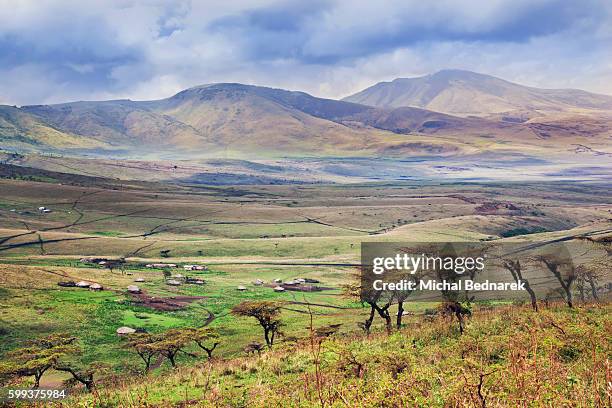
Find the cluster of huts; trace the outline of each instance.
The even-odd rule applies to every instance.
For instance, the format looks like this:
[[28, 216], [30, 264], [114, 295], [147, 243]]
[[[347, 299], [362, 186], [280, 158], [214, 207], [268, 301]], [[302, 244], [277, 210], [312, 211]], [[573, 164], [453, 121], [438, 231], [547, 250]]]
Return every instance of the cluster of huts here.
[[201, 279], [191, 277], [182, 275], [183, 274], [176, 274], [171, 276], [166, 280], [166, 284], [172, 286], [179, 286], [183, 284], [192, 284], [201, 285], [205, 283], [205, 281]]
[[[312, 292], [322, 290], [322, 288], [313, 284], [321, 283], [318, 280], [309, 278], [297, 278], [284, 282], [281, 278], [276, 278], [268, 286], [264, 280], [257, 279], [251, 283], [255, 286], [267, 286], [272, 287], [275, 292], [283, 292], [287, 290], [292, 291]], [[236, 290], [242, 291], [246, 291], [247, 287], [244, 285], [239, 285]]]
[[60, 281], [59, 283], [58, 281], [58, 286], [63, 287], [74, 287], [92, 290], [93, 291], [100, 291], [104, 289], [103, 286], [98, 283], [94, 283], [86, 281], [81, 281], [77, 282], [71, 281]]
[[[183, 274], [174, 274], [166, 278], [166, 284], [170, 286], [178, 286], [186, 284], [204, 285], [205, 281], [201, 279], [182, 275]], [[72, 281], [63, 281], [58, 282], [58, 286], [65, 287], [70, 287], [87, 288], [94, 291], [103, 290], [102, 285], [85, 281], [76, 282]], [[94, 264], [102, 266], [107, 266], [111, 263], [120, 261], [115, 261], [103, 258], [91, 258], [81, 258], [79, 262]], [[145, 267], [159, 269], [178, 268], [178, 264], [166, 263], [153, 263], [151, 264], [146, 264]], [[181, 267], [186, 271], [201, 271], [209, 269], [203, 265], [188, 264]], [[128, 285], [127, 291], [134, 294], [141, 293], [141, 289], [136, 285]], [[134, 280], [135, 283], [141, 283], [145, 282], [145, 279], [140, 277]]]
[[[152, 263], [144, 265], [146, 268], [157, 269], [169, 269], [176, 268], [180, 267], [176, 264], [172, 263]], [[194, 265], [188, 264], [190, 265], [183, 265], [182, 268], [186, 271], [200, 271], [207, 270], [207, 267], [203, 265]]]

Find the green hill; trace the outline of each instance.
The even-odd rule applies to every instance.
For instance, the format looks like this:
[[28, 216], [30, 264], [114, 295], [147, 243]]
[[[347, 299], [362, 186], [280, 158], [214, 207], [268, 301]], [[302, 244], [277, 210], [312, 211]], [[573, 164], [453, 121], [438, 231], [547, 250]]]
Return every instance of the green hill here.
[[553, 307], [537, 313], [520, 307], [503, 307], [492, 310], [475, 310], [464, 335], [459, 335], [455, 322], [445, 318], [410, 317], [406, 328], [389, 335], [378, 332], [368, 337], [361, 336], [321, 339], [314, 336], [286, 343], [262, 355], [200, 362], [194, 365], [114, 382], [92, 394], [75, 395], [68, 402], [80, 406], [172, 406], [293, 407], [383, 407], [426, 406], [430, 407], [534, 406], [605, 406], [608, 399], [606, 384], [607, 359], [611, 350], [609, 341], [610, 309], [606, 306], [571, 309]]

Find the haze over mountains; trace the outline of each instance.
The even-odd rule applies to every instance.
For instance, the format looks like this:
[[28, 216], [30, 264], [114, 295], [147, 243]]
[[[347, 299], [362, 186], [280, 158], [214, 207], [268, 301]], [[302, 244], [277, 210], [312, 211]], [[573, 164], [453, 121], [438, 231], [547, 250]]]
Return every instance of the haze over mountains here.
[[151, 101], [120, 100], [17, 107], [0, 106], [0, 147], [28, 151], [121, 152], [214, 157], [230, 150], [243, 154], [290, 155], [393, 157], [470, 154], [503, 149], [526, 150], [548, 149], [552, 152], [571, 152], [576, 144], [598, 151], [605, 145], [611, 129], [612, 97], [574, 90], [544, 90], [522, 86], [489, 76], [465, 71], [447, 70], [423, 77], [378, 84], [341, 101], [314, 97], [306, 93], [231, 83], [205, 85], [190, 88], [166, 99]]

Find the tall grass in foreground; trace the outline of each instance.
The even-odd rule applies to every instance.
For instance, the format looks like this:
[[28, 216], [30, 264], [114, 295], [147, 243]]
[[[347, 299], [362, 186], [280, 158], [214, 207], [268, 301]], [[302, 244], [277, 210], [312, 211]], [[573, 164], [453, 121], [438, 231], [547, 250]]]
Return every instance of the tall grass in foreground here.
[[611, 405], [612, 371], [610, 364], [612, 329], [609, 305], [590, 305], [570, 309], [556, 305], [536, 313], [525, 307], [511, 306], [475, 312], [468, 322], [464, 334], [460, 335], [456, 325], [441, 317], [426, 320], [421, 316], [411, 316], [404, 328], [389, 335], [377, 331], [367, 337], [357, 334], [350, 337], [331, 337], [315, 340], [315, 330], [310, 330], [311, 336], [296, 343], [286, 343], [258, 356], [213, 361], [148, 376], [117, 377], [91, 394], [76, 395], [56, 405], [66, 407], [149, 407], [184, 406], [219, 407], [379, 407], [443, 406], [478, 407], [516, 406], [555, 407], [602, 407]]

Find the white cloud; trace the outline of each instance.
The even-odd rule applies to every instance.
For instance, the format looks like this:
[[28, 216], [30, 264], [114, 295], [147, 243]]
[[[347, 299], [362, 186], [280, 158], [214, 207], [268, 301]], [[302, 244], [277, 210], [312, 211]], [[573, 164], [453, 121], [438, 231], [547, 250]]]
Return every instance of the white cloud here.
[[576, 3], [558, 0], [472, 0], [461, 2], [446, 0], [436, 2], [385, 0], [377, 2], [339, 0], [302, 2], [272, 1], [161, 1], [110, 0], [102, 1], [20, 1], [0, 0], [0, 102], [15, 104], [47, 103], [79, 99], [118, 98], [146, 99], [166, 97], [187, 87], [209, 82], [241, 82], [303, 90], [319, 96], [341, 97], [382, 80], [426, 74], [443, 68], [461, 68], [495, 75], [529, 85], [544, 87], [574, 87], [612, 94], [612, 30], [612, 5], [604, 1], [592, 0]]

